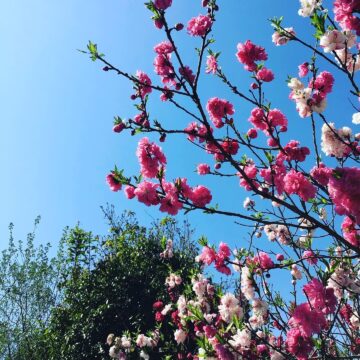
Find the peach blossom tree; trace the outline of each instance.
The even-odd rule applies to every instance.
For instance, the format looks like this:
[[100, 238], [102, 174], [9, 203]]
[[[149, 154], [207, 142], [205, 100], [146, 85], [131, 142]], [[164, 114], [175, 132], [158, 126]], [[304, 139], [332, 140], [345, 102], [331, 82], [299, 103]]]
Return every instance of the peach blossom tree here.
[[[201, 238], [202, 251], [197, 258], [200, 270], [189, 279], [182, 279], [170, 270], [165, 282], [163, 299], [154, 299], [154, 313], [159, 325], [145, 334], [109, 334], [110, 357], [120, 359], [272, 359], [356, 359], [360, 353], [359, 320], [360, 190], [360, 147], [358, 143], [360, 136], [349, 127], [338, 127], [328, 119], [326, 108], [338, 106], [354, 106], [354, 114], [348, 124], [360, 125], [360, 114], [357, 103], [360, 94], [355, 75], [360, 68], [358, 35], [360, 35], [360, 0], [338, 0], [330, 2], [327, 9], [323, 0], [301, 0], [298, 15], [307, 18], [314, 34], [313, 38], [301, 39], [293, 27], [286, 27], [284, 18], [271, 19], [273, 46], [306, 47], [312, 54], [307, 62], [299, 64], [298, 76], [286, 78], [289, 94], [310, 140], [305, 146], [301, 144], [285, 113], [271, 105], [271, 84], [276, 74], [267, 66], [268, 54], [265, 48], [249, 40], [238, 43], [233, 66], [242, 67], [250, 82], [240, 86], [222, 70], [221, 57], [215, 46], [213, 32], [220, 9], [216, 0], [202, 0], [203, 14], [191, 18], [187, 24], [169, 22], [167, 15], [172, 9], [172, 0], [153, 0], [146, 4], [156, 28], [164, 33], [164, 41], [154, 45], [154, 77], [139, 70], [133, 75], [115, 66], [99, 52], [96, 44], [89, 42], [88, 51], [92, 60], [102, 63], [104, 71], [119, 75], [131, 82], [134, 90], [131, 98], [138, 112], [127, 120], [115, 116], [114, 133], [128, 132], [133, 136], [140, 136], [136, 153], [141, 172], [132, 177], [116, 167], [107, 176], [108, 185], [115, 192], [123, 189], [126, 197], [174, 216], [180, 212], [202, 211], [206, 215], [216, 215], [236, 219], [248, 235], [248, 242], [231, 249], [227, 243], [212, 244], [205, 237]], [[244, 192], [243, 206], [228, 210], [213, 202], [213, 192], [208, 186], [191, 183], [181, 168], [176, 179], [167, 178], [167, 169], [174, 166], [158, 143], [169, 142], [176, 136], [186, 137], [190, 146], [202, 151], [207, 161], [194, 165], [202, 179], [215, 176], [219, 184], [226, 179], [240, 185]], [[183, 120], [171, 124], [152, 117], [150, 111], [153, 98], [157, 93], [165, 105], [183, 113]], [[204, 268], [212, 265], [222, 274], [239, 279], [239, 288], [226, 292], [204, 275]], [[224, 84], [236, 103], [226, 99], [226, 92], [211, 98], [204, 98], [198, 86], [205, 75]], [[188, 67], [176, 40], [179, 36], [196, 38], [199, 44], [193, 60], [196, 66]], [[334, 73], [349, 89], [337, 105], [326, 100], [335, 87]], [[243, 104], [252, 106], [246, 123], [238, 110]], [[171, 242], [167, 242], [161, 255], [166, 262], [171, 255]], [[257, 243], [260, 237], [268, 238], [269, 246], [266, 251]], [[164, 331], [173, 333], [173, 342], [164, 342]], [[281, 271], [284, 281], [279, 292], [277, 280]], [[158, 141], [151, 141], [152, 135], [157, 135]]]

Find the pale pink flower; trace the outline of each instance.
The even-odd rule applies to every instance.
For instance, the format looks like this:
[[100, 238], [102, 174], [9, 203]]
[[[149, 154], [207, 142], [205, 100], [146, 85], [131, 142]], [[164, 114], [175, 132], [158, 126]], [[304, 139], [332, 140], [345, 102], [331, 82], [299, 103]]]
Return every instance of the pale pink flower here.
[[287, 43], [292, 39], [292, 36], [295, 36], [295, 32], [292, 26], [287, 28], [284, 28], [285, 31], [281, 30], [279, 31], [275, 31], [272, 35], [272, 42], [277, 46], [285, 45]]
[[193, 36], [205, 36], [207, 32], [211, 29], [212, 23], [211, 17], [203, 15], [199, 15], [199, 16], [193, 18], [188, 22], [187, 29], [188, 33]]

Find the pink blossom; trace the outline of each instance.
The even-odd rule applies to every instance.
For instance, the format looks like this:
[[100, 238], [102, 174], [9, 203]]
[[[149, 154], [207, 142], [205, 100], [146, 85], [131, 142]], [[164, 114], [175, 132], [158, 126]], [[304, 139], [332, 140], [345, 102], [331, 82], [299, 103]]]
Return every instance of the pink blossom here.
[[175, 342], [176, 340], [177, 344], [184, 343], [186, 339], [187, 335], [187, 334], [184, 330], [180, 329], [177, 329], [174, 334]]
[[315, 253], [311, 250], [305, 250], [302, 256], [302, 258], [306, 260], [310, 265], [316, 265], [318, 261], [318, 260]]
[[325, 53], [331, 52], [337, 50], [344, 49], [347, 38], [346, 37], [341, 31], [337, 30], [330, 30], [325, 33], [320, 39], [319, 45], [323, 48]]
[[[204, 124], [199, 124], [196, 122], [191, 122], [184, 130], [188, 135], [188, 140], [193, 141], [197, 140], [201, 143], [205, 141], [205, 138], [208, 133], [207, 129]], [[211, 129], [211, 133], [213, 131], [212, 127]]]
[[162, 29], [162, 28], [164, 25], [163, 21], [160, 19], [155, 19], [154, 24], [157, 29]]
[[294, 311], [292, 316], [289, 320], [288, 324], [293, 328], [300, 330], [301, 334], [305, 337], [309, 337], [315, 333], [320, 333], [323, 328], [326, 324], [326, 321], [324, 315], [316, 309], [312, 309], [308, 303], [304, 303], [297, 306]]
[[185, 80], [191, 84], [193, 84], [195, 80], [195, 76], [189, 66], [179, 67], [179, 72], [183, 77]]
[[305, 147], [299, 147], [300, 142], [293, 140], [291, 140], [288, 144], [283, 147], [283, 152], [279, 152], [278, 158], [283, 158], [288, 161], [296, 161], [301, 162], [305, 161], [306, 157], [306, 156], [310, 154], [310, 152], [309, 148]]
[[113, 126], [113, 131], [117, 133], [119, 133], [125, 128], [125, 124], [122, 122], [118, 123]]
[[356, 224], [350, 217], [346, 216], [343, 221], [341, 226], [344, 238], [347, 241], [351, 244], [356, 247], [360, 247], [360, 228], [355, 226], [357, 225]]
[[229, 115], [233, 115], [235, 111], [233, 105], [229, 102], [226, 100], [215, 97], [208, 100], [206, 108], [215, 127], [220, 128], [224, 126], [224, 122], [221, 120], [227, 117]]
[[321, 185], [325, 186], [327, 185], [332, 174], [332, 169], [325, 166], [325, 165], [326, 164], [320, 163], [318, 167], [314, 167], [310, 172], [310, 175]]
[[334, 0], [334, 9], [335, 19], [340, 25], [343, 30], [354, 30], [359, 37], [360, 34], [360, 19], [356, 15], [360, 9], [360, 3], [356, 0]]
[[204, 246], [202, 250], [202, 252], [200, 256], [199, 255], [199, 260], [203, 262], [207, 265], [209, 265], [216, 260], [216, 253], [214, 249], [207, 246]]
[[158, 44], [154, 47], [154, 51], [158, 54], [160, 54], [164, 55], [172, 53], [174, 50], [173, 45], [168, 41], [164, 41]]
[[329, 180], [328, 188], [330, 196], [333, 201], [335, 205], [335, 210], [337, 214], [341, 215], [354, 216], [357, 224], [360, 224], [360, 169], [353, 167], [351, 168], [346, 167], [342, 168], [336, 168]]
[[267, 184], [271, 185], [275, 185], [276, 188], [278, 193], [281, 194], [284, 190], [284, 178], [286, 174], [286, 168], [283, 163], [284, 162], [280, 159], [276, 159], [276, 160], [275, 164], [270, 167], [266, 169], [261, 169], [259, 174], [263, 177]]
[[326, 315], [329, 314], [334, 313], [336, 309], [337, 301], [336, 297], [334, 294], [334, 289], [329, 287], [324, 287], [322, 283], [317, 279], [315, 278], [303, 287], [304, 292], [307, 296], [311, 305], [314, 309], [319, 311]]
[[254, 139], [257, 138], [258, 135], [256, 129], [252, 128], [248, 130], [247, 135], [250, 139]]
[[306, 62], [298, 66], [299, 71], [298, 75], [300, 76], [298, 77], [304, 77], [308, 74], [309, 70], [309, 64]]
[[152, 88], [151, 87], [152, 83], [151, 80], [147, 74], [142, 71], [137, 70], [139, 71], [136, 72], [136, 76], [140, 83], [136, 84], [138, 85], [138, 90], [140, 94], [141, 98], [143, 98], [148, 94], [152, 92]]
[[210, 170], [210, 166], [207, 164], [202, 163], [197, 166], [197, 173], [200, 175], [204, 175], [209, 174]]
[[237, 51], [236, 55], [240, 63], [242, 63], [247, 71], [255, 71], [257, 67], [255, 61], [265, 61], [268, 57], [263, 47], [258, 46], [254, 44], [248, 39], [244, 44], [240, 43], [237, 46], [238, 51]]
[[193, 188], [192, 192], [189, 198], [193, 203], [195, 206], [202, 207], [206, 206], [212, 200], [212, 196], [210, 191], [204, 186], [200, 185], [194, 188]]
[[159, 203], [159, 198], [157, 193], [157, 189], [159, 185], [157, 184], [152, 183], [145, 180], [146, 181], [141, 182], [135, 190], [134, 193], [137, 197], [138, 201], [143, 203], [147, 206], [160, 204]]
[[132, 186], [126, 186], [124, 189], [125, 194], [128, 199], [133, 199], [135, 196], [135, 188]]
[[145, 137], [140, 140], [138, 144], [138, 148], [137, 149], [136, 154], [139, 160], [141, 168], [141, 174], [146, 177], [151, 178], [155, 178], [157, 175], [160, 168], [166, 164], [166, 158], [162, 151], [160, 147], [154, 143], [149, 142], [149, 139]]
[[264, 67], [257, 71], [256, 76], [257, 79], [264, 82], [271, 82], [273, 79], [274, 81], [274, 73], [270, 70], [265, 67]]
[[154, 69], [156, 74], [160, 76], [163, 83], [165, 84], [176, 85], [175, 76], [175, 72], [173, 66], [171, 62], [171, 54], [159, 54], [155, 57], [154, 64]]
[[255, 264], [255, 265], [259, 267], [263, 270], [268, 270], [274, 267], [274, 264], [269, 255], [264, 252], [260, 251], [257, 256], [255, 256], [252, 260]]
[[167, 193], [160, 201], [160, 206], [159, 210], [163, 212], [165, 212], [171, 215], [176, 215], [183, 206], [183, 205], [179, 200], [177, 194], [173, 193]]
[[324, 153], [329, 156], [334, 156], [337, 158], [342, 158], [349, 155], [351, 153], [351, 149], [349, 139], [349, 128], [344, 127], [336, 130], [334, 123], [326, 123], [322, 126], [321, 143], [321, 148]]
[[309, 87], [311, 87], [324, 96], [331, 92], [333, 87], [334, 82], [334, 78], [332, 74], [330, 72], [324, 71], [323, 71], [316, 77], [315, 81], [311, 81]]
[[205, 325], [203, 329], [205, 334], [205, 335], [208, 339], [211, 338], [215, 337], [217, 333], [217, 329], [213, 326], [207, 325], [206, 326]]
[[296, 360], [309, 360], [308, 356], [312, 350], [313, 345], [310, 337], [305, 336], [301, 333], [299, 329], [293, 328], [288, 331], [287, 334], [286, 345], [287, 349], [292, 355], [296, 356]]
[[231, 353], [229, 349], [228, 349], [223, 345], [219, 343], [215, 345], [215, 349], [217, 357], [220, 360], [235, 360], [235, 358], [233, 354]]
[[165, 10], [171, 6], [172, 4], [172, 0], [155, 0], [154, 3], [156, 8], [160, 10]]
[[115, 174], [115, 173], [112, 172], [106, 176], [106, 180], [109, 186], [112, 191], [116, 192], [120, 190], [121, 190], [122, 186], [121, 182], [119, 180]]
[[205, 36], [206, 34], [210, 29], [212, 25], [212, 21], [210, 17], [208, 16], [203, 15], [199, 15], [199, 16], [193, 18], [188, 22], [187, 29], [188, 33], [193, 36]]
[[284, 28], [285, 31], [281, 30], [282, 31], [275, 31], [272, 36], [272, 42], [277, 46], [285, 45], [287, 43], [292, 39], [292, 36], [295, 36], [295, 32], [293, 28], [291, 27], [289, 28]]
[[229, 247], [226, 243], [220, 242], [218, 252], [217, 254], [219, 258], [226, 259], [230, 257], [231, 253], [231, 251]]
[[238, 151], [239, 147], [239, 145], [237, 141], [229, 138], [228, 137], [225, 141], [221, 142], [221, 145], [223, 149], [227, 154], [232, 155], [236, 155]]
[[218, 65], [216, 57], [213, 55], [209, 55], [208, 57], [207, 55], [206, 68], [206, 73], [210, 73], [214, 74], [216, 73], [218, 69]]
[[276, 126], [287, 127], [288, 123], [287, 119], [283, 113], [279, 109], [274, 109], [270, 110], [267, 114], [260, 108], [256, 108], [252, 110], [250, 118], [248, 120], [253, 124], [256, 129], [264, 131], [266, 135], [270, 134]]
[[283, 261], [284, 259], [284, 255], [282, 254], [277, 254], [276, 257], [277, 261]]
[[310, 199], [315, 198], [317, 190], [315, 186], [311, 184], [311, 183], [302, 173], [298, 172], [292, 169], [284, 176], [284, 190], [289, 194], [297, 194], [303, 201], [307, 201]]
[[187, 183], [187, 179], [185, 178], [178, 178], [176, 181], [176, 186], [179, 192], [179, 194], [183, 195], [186, 198], [190, 198], [191, 195], [193, 190], [191, 188]]

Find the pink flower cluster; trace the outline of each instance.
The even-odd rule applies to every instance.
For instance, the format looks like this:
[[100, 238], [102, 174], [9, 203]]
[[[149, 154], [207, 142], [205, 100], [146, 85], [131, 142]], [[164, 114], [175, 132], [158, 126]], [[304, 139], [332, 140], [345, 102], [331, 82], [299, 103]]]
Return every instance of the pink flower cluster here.
[[218, 65], [217, 58], [213, 55], [209, 55], [208, 57], [207, 55], [206, 68], [206, 73], [209, 73], [216, 74], [216, 73], [218, 69]]
[[136, 153], [140, 163], [141, 169], [141, 174], [145, 177], [151, 178], [155, 178], [160, 170], [166, 163], [166, 158], [162, 151], [160, 147], [154, 143], [151, 143], [148, 138], [145, 137], [139, 141], [138, 147]]
[[231, 251], [227, 244], [220, 242], [219, 247], [217, 254], [214, 249], [208, 246], [203, 246], [202, 252], [198, 258], [198, 260], [206, 264], [207, 265], [211, 265], [214, 261], [215, 267], [218, 271], [227, 275], [231, 274], [230, 268], [226, 265], [226, 261], [228, 261], [231, 255]]
[[244, 68], [248, 71], [256, 71], [257, 67], [256, 61], [263, 61], [267, 60], [268, 56], [263, 47], [258, 46], [254, 44], [248, 39], [244, 44], [240, 42], [237, 46], [238, 51], [237, 51], [236, 55], [240, 63], [244, 65]]
[[164, 55], [171, 54], [174, 50], [173, 45], [168, 41], [163, 41], [155, 46], [154, 49], [155, 52], [160, 55]]
[[310, 174], [319, 184], [323, 186], [327, 186], [328, 183], [330, 178], [332, 175], [332, 169], [325, 166], [326, 165], [322, 163], [321, 162], [317, 168], [317, 166], [312, 169], [310, 173]]
[[193, 84], [195, 80], [195, 76], [193, 72], [188, 65], [183, 67], [179, 68], [179, 72], [182, 76], [188, 83]]
[[350, 217], [346, 216], [343, 221], [343, 222], [341, 226], [344, 238], [347, 241], [351, 244], [356, 247], [360, 247], [360, 228], [355, 226], [357, 225], [356, 224]]
[[304, 303], [297, 306], [294, 311], [291, 318], [290, 318], [288, 323], [291, 328], [295, 328], [299, 330], [304, 337], [310, 337], [314, 334], [320, 333], [326, 324], [326, 321], [323, 313], [313, 308], [307, 303]]
[[337, 214], [342, 215], [353, 216], [358, 226], [360, 223], [360, 186], [359, 188], [360, 180], [360, 169], [353, 167], [351, 168], [345, 167], [343, 168], [336, 168], [333, 174], [330, 178], [328, 185], [329, 194], [335, 205], [335, 210]]
[[191, 188], [187, 183], [187, 179], [177, 179], [175, 183], [167, 182], [162, 179], [161, 184], [156, 184], [145, 180], [142, 182], [135, 188], [131, 186], [127, 186], [124, 191], [127, 198], [131, 199], [136, 197], [139, 202], [143, 203], [148, 206], [161, 204], [159, 210], [167, 213], [171, 215], [175, 215], [182, 209], [183, 204], [180, 200], [181, 196], [185, 200], [191, 201], [194, 206], [202, 208], [212, 201], [212, 196], [210, 190], [201, 185]]
[[[191, 122], [184, 130], [188, 135], [188, 140], [193, 141], [197, 140], [201, 143], [205, 141], [205, 137], [207, 136], [208, 132], [206, 126], [202, 124], [200, 124], [196, 122]], [[212, 133], [213, 129], [211, 129]]]
[[312, 343], [311, 338], [304, 336], [299, 329], [295, 328], [291, 328], [287, 333], [286, 345], [287, 349], [292, 355], [296, 356], [296, 360], [309, 360], [308, 354], [309, 355], [313, 348], [313, 344]]
[[117, 179], [116, 175], [112, 172], [106, 176], [106, 180], [109, 186], [112, 191], [116, 192], [120, 190], [121, 190], [122, 186], [121, 182]]
[[210, 166], [208, 164], [202, 163], [197, 166], [197, 173], [200, 175], [204, 175], [209, 174], [210, 170]]
[[294, 100], [296, 104], [296, 108], [299, 113], [300, 117], [309, 117], [313, 111], [320, 113], [324, 111], [326, 106], [326, 97], [332, 90], [334, 79], [331, 73], [324, 71], [317, 76], [315, 80], [311, 80], [306, 88], [302, 82], [296, 78], [292, 78], [288, 84], [288, 85], [292, 91], [289, 96], [290, 99]]
[[297, 194], [303, 201], [307, 201], [310, 199], [315, 198], [317, 190], [316, 188], [302, 173], [292, 169], [284, 176], [284, 191], [290, 194]]
[[274, 266], [274, 264], [272, 260], [268, 254], [262, 251], [259, 251], [258, 255], [254, 256], [252, 259], [248, 259], [248, 262], [253, 264], [257, 267], [262, 270], [268, 270], [273, 268]]
[[336, 129], [334, 123], [326, 123], [322, 126], [321, 141], [321, 148], [324, 153], [328, 156], [333, 156], [337, 158], [342, 158], [348, 156], [352, 151], [350, 138], [351, 134], [351, 129], [347, 127]]
[[188, 22], [187, 29], [188, 33], [193, 36], [205, 36], [209, 30], [210, 30], [212, 25], [212, 21], [210, 17], [205, 15], [200, 15], [198, 16], [193, 18]]
[[283, 158], [287, 161], [294, 161], [303, 162], [310, 153], [310, 151], [308, 147], [299, 147], [299, 141], [293, 140], [291, 140], [287, 145], [283, 147], [283, 152], [280, 152], [278, 156], [279, 159], [283, 159]]
[[310, 303], [313, 308], [321, 312], [325, 315], [331, 314], [336, 311], [337, 301], [336, 297], [334, 294], [334, 289], [330, 287], [324, 287], [322, 283], [318, 279], [314, 279], [304, 286], [303, 289], [304, 292], [308, 298]]
[[359, 37], [360, 34], [360, 19], [355, 15], [360, 12], [360, 0], [335, 0], [334, 5], [335, 20], [338, 22], [343, 30], [354, 30]]
[[215, 97], [208, 100], [206, 108], [214, 125], [216, 128], [220, 128], [224, 126], [224, 124], [223, 119], [227, 119], [228, 114], [229, 116], [233, 115], [235, 111], [233, 105], [229, 102], [226, 100]]
[[313, 347], [311, 335], [320, 333], [326, 325], [325, 315], [331, 314], [336, 311], [337, 300], [334, 294], [334, 289], [329, 287], [324, 287], [322, 283], [317, 279], [314, 279], [304, 286], [303, 289], [310, 303], [304, 303], [297, 306], [288, 322], [291, 328], [287, 333], [286, 345], [289, 352], [297, 357], [297, 359], [308, 359], [308, 356]]
[[147, 94], [151, 93], [152, 89], [151, 87], [152, 83], [151, 80], [147, 74], [141, 71], [137, 71], [136, 76], [140, 83], [138, 83], [138, 90], [139, 94], [143, 99]]
[[270, 70], [265, 67], [262, 67], [261, 69], [257, 71], [256, 76], [256, 77], [259, 81], [266, 82], [272, 82], [270, 81], [274, 80], [274, 73]]
[[155, 0], [154, 3], [155, 7], [160, 10], [165, 10], [171, 6], [172, 4], [172, 0]]
[[255, 164], [252, 159], [248, 159], [245, 165], [242, 166], [242, 168], [246, 176], [246, 177], [241, 174], [242, 173], [237, 173], [238, 177], [240, 178], [240, 182], [239, 185], [243, 187], [248, 191], [252, 190], [252, 189], [255, 185], [256, 189], [259, 185], [256, 180], [256, 175], [257, 177], [258, 170]]
[[287, 129], [288, 122], [284, 114], [280, 110], [276, 109], [269, 110], [266, 114], [262, 108], [254, 108], [251, 113], [249, 120], [253, 125], [256, 129], [261, 130], [268, 136], [273, 133], [275, 127], [280, 126], [280, 131], [286, 131]]
[[176, 85], [174, 68], [171, 62], [171, 54], [174, 50], [172, 45], [169, 41], [165, 41], [158, 44], [154, 47], [154, 50], [157, 54], [154, 61], [154, 65], [155, 73], [160, 76], [163, 83], [165, 84]]

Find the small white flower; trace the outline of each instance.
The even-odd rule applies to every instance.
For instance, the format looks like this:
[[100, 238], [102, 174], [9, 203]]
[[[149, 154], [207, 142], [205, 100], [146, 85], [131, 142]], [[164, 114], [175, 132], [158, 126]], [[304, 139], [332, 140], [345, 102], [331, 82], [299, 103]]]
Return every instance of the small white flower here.
[[352, 123], [358, 125], [360, 124], [360, 112], [356, 112], [358, 113], [354, 113], [352, 116]]

